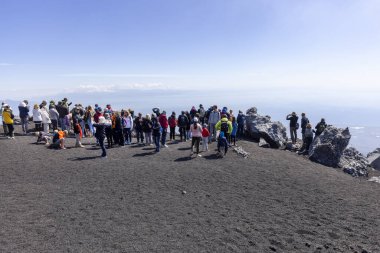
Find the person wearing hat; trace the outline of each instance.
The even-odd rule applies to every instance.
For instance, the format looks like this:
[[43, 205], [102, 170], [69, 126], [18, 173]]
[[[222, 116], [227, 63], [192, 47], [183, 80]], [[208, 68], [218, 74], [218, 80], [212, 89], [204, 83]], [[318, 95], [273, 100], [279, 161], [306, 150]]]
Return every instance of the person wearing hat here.
[[8, 132], [8, 136], [7, 137], [11, 139], [14, 139], [14, 125], [13, 127], [14, 121], [14, 116], [11, 110], [9, 105], [5, 105], [3, 110], [2, 115], [3, 121], [4, 123], [7, 127]]
[[23, 134], [26, 135], [28, 130], [28, 126], [29, 114], [30, 109], [27, 100], [21, 101], [18, 107], [19, 111], [19, 117], [20, 117]]
[[291, 122], [289, 123], [291, 139], [293, 144], [296, 144], [297, 138], [298, 121], [298, 117], [296, 113], [294, 112], [290, 113], [292, 114], [287, 115], [286, 120], [288, 120]]

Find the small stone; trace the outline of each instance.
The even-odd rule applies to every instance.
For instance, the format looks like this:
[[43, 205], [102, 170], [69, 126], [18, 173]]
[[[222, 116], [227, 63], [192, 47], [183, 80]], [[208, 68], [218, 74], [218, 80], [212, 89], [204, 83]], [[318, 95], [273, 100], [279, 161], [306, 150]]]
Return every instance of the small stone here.
[[274, 252], [278, 251], [277, 250], [274, 246], [271, 246], [268, 248]]
[[184, 194], [188, 194], [187, 193], [186, 191], [182, 191], [183, 196]]

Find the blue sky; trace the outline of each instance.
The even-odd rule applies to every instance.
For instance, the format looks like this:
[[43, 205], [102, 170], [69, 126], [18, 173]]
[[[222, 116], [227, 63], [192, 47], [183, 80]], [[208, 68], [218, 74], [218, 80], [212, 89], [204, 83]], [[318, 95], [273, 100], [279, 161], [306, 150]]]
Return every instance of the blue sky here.
[[269, 95], [273, 90], [279, 98], [293, 95], [301, 100], [316, 99], [338, 104], [348, 100], [356, 106], [376, 107], [380, 86], [380, 1], [370, 0], [332, 0], [327, 1], [289, 0], [182, 0], [74, 0], [0, 0], [0, 74], [1, 98], [12, 98], [17, 99], [44, 94], [49, 95], [65, 91], [86, 92], [92, 90], [153, 89], [232, 89], [238, 93], [248, 89]]

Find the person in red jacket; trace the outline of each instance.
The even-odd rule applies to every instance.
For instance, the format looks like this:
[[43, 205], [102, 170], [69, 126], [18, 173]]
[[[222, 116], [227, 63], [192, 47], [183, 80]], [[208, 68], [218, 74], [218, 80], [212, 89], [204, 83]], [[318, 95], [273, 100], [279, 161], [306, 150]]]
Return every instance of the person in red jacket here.
[[171, 113], [173, 114], [169, 117], [168, 121], [170, 129], [170, 141], [174, 141], [175, 139], [175, 129], [177, 125], [176, 113], [174, 112]]
[[160, 124], [162, 129], [161, 140], [161, 147], [169, 147], [166, 144], [167, 129], [169, 125], [168, 120], [166, 116], [166, 111], [163, 111], [158, 118]]
[[203, 151], [208, 151], [208, 145], [210, 133], [207, 127], [207, 124], [203, 124], [202, 135], [202, 143]]

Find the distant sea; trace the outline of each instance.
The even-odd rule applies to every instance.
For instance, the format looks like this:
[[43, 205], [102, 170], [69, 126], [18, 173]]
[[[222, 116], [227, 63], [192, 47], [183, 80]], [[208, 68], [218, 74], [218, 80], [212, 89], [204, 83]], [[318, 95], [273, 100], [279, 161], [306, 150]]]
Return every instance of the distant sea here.
[[[39, 103], [43, 100], [49, 101], [52, 99], [56, 101], [66, 97], [75, 104], [80, 103], [84, 106], [98, 104], [103, 107], [109, 102], [115, 110], [132, 108], [136, 114], [140, 112], [144, 114], [148, 113], [152, 113], [152, 108], [157, 107], [165, 111], [169, 114], [174, 111], [178, 114], [182, 110], [190, 110], [192, 106], [199, 107], [199, 104], [203, 104], [206, 109], [210, 106], [215, 104], [221, 107], [225, 106], [233, 110], [236, 116], [239, 110], [245, 111], [253, 106], [257, 107], [259, 115], [270, 115], [273, 120], [282, 122], [287, 129], [289, 122], [285, 119], [287, 115], [294, 111], [299, 115], [305, 111], [313, 127], [319, 122], [321, 118], [325, 118], [327, 123], [342, 128], [349, 127], [352, 136], [350, 142], [349, 146], [353, 146], [365, 155], [370, 152], [380, 147], [380, 118], [374, 115], [380, 115], [380, 111], [375, 108], [359, 108], [348, 105], [329, 105], [315, 101], [302, 101], [297, 98], [291, 100], [288, 98], [270, 91], [240, 93], [236, 91], [208, 91], [150, 90], [123, 90], [123, 91], [104, 93], [97, 92], [91, 93], [82, 93], [62, 94], [47, 98], [44, 97], [29, 99], [31, 107], [35, 103]], [[2, 100], [11, 105], [16, 115], [18, 114], [18, 101]]]

